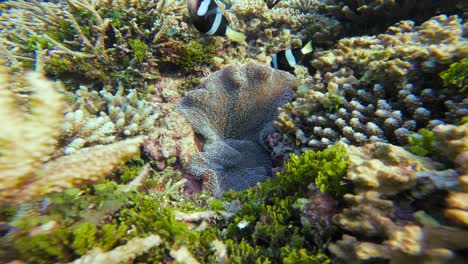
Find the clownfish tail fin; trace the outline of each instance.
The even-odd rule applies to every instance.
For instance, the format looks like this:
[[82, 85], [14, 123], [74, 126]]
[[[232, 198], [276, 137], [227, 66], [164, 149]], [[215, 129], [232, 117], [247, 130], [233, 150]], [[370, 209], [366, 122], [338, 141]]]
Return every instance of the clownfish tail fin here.
[[227, 27], [226, 32], [226, 36], [233, 41], [238, 42], [244, 42], [246, 38], [246, 35], [240, 32], [233, 30], [229, 27]]
[[312, 42], [313, 41], [309, 41], [301, 50], [301, 53], [304, 54], [304, 55], [309, 53], [313, 51]]

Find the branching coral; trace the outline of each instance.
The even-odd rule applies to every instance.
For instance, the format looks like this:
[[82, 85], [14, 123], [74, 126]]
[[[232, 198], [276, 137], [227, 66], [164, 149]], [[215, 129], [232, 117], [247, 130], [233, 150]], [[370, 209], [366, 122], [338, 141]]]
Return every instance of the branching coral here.
[[283, 135], [272, 140], [277, 152], [298, 151], [310, 148], [315, 149], [322, 149], [342, 138], [347, 142], [361, 145], [367, 142], [378, 141], [402, 144], [407, 144], [409, 135], [422, 128], [430, 129], [443, 122], [455, 123], [468, 114], [466, 92], [460, 92], [453, 89], [444, 89], [437, 74], [451, 63], [467, 56], [467, 40], [463, 35], [462, 21], [456, 16], [438, 16], [415, 28], [413, 22], [404, 21], [388, 29], [387, 33], [376, 36], [357, 37], [339, 40], [336, 49], [318, 52], [312, 63], [318, 70], [315, 75], [305, 81], [304, 85], [298, 87], [294, 100], [280, 109], [278, 126]]
[[92, 146], [98, 144], [107, 144], [122, 139], [147, 133], [154, 128], [157, 119], [163, 115], [158, 105], [153, 105], [147, 101], [138, 98], [136, 90], [132, 90], [124, 97], [122, 88], [117, 91], [114, 95], [105, 90], [101, 90], [99, 94], [95, 91], [89, 92], [87, 87], [81, 86], [76, 92], [76, 99], [72, 106], [73, 112], [68, 112], [65, 116], [65, 122], [62, 127], [64, 134], [62, 135], [64, 139], [72, 139], [72, 142], [65, 142], [66, 147], [63, 151], [67, 154], [71, 153], [81, 148]]
[[264, 140], [273, 128], [273, 121], [276, 116], [276, 109], [289, 99], [291, 91], [290, 86], [294, 76], [284, 72], [274, 70], [268, 67], [255, 64], [233, 65], [212, 74], [199, 88], [187, 94], [178, 107], [178, 111], [183, 115], [192, 126], [199, 140], [204, 144], [201, 152], [194, 155], [190, 164], [190, 172], [201, 179], [206, 189], [211, 191], [215, 196], [219, 196], [228, 189], [241, 190], [267, 178], [271, 175], [269, 154], [264, 144]]
[[60, 77], [66, 80], [83, 83], [114, 84], [118, 82], [131, 83], [141, 83], [141, 77], [147, 80], [155, 77], [147, 75], [149, 71], [157, 66], [153, 53], [164, 42], [169, 32], [177, 29], [182, 17], [183, 1], [172, 0], [168, 1], [150, 0], [140, 1], [118, 0], [94, 1], [89, 0], [43, 1], [10, 1], [3, 4], [6, 11], [0, 15], [0, 51], [9, 59], [12, 65], [25, 60], [29, 65], [37, 52], [36, 68], [45, 70], [48, 74]]
[[313, 41], [315, 45], [331, 45], [333, 41], [338, 35], [341, 28], [338, 21], [316, 12], [305, 11], [290, 5], [288, 2], [280, 2], [275, 8], [269, 9], [264, 1], [260, 0], [240, 0], [238, 1], [224, 1], [228, 7], [226, 10], [226, 17], [237, 29], [247, 35], [247, 40], [248, 46], [234, 46], [229, 42], [217, 40], [217, 45], [222, 47], [215, 58], [215, 63], [225, 65], [235, 62], [269, 62], [271, 55], [281, 50], [292, 47], [295, 48], [300, 47], [309, 40]]
[[0, 199], [18, 202], [31, 199], [48, 192], [63, 189], [87, 181], [95, 181], [105, 176], [124, 161], [135, 155], [139, 152], [139, 146], [142, 142], [143, 138], [135, 138], [105, 146], [99, 146], [67, 156], [53, 157], [61, 131], [60, 126], [63, 121], [64, 100], [57, 90], [59, 84], [47, 80], [37, 73], [28, 73], [25, 77], [25, 83], [29, 85], [30, 95], [28, 99], [29, 111], [22, 108], [15, 101], [15, 95], [9, 88], [16, 80], [11, 81], [6, 68], [0, 67], [0, 91], [2, 127], [0, 134], [2, 148], [0, 158], [0, 169], [1, 173], [0, 182]]

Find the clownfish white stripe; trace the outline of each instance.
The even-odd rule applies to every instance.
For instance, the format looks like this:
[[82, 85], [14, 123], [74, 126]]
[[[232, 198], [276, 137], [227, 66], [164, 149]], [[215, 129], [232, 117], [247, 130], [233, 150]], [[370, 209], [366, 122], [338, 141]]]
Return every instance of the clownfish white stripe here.
[[208, 8], [211, 2], [211, 0], [204, 0], [200, 5], [197, 11], [197, 16], [204, 16], [208, 10]]
[[296, 60], [293, 54], [291, 49], [289, 49], [285, 51], [285, 55], [288, 62], [288, 63], [291, 67], [296, 65]]
[[278, 69], [277, 55], [275, 54], [272, 59], [273, 67], [273, 68]]
[[209, 35], [213, 35], [218, 29], [221, 23], [222, 18], [222, 14], [220, 9], [218, 6], [216, 9], [216, 16], [214, 21], [213, 24], [210, 29], [207, 33]]

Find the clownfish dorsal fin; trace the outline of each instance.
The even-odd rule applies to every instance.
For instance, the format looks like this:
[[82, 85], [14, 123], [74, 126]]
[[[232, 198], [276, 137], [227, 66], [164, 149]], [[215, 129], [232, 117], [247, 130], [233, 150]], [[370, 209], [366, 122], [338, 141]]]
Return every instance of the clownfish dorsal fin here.
[[301, 53], [304, 54], [304, 55], [309, 53], [313, 51], [312, 42], [313, 41], [309, 41], [301, 50]]

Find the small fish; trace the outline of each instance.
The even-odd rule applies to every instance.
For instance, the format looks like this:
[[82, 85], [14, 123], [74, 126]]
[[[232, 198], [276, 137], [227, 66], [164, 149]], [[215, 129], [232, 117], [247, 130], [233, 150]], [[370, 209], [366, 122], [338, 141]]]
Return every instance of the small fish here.
[[294, 70], [294, 65], [301, 64], [303, 59], [304, 59], [305, 55], [313, 51], [312, 44], [310, 40], [303, 48], [288, 49], [279, 52], [272, 57], [271, 66], [276, 69], [287, 71], [293, 74]]
[[187, 0], [189, 14], [191, 18], [193, 24], [198, 31], [205, 33], [209, 35], [220, 36], [225, 36], [234, 41], [238, 42], [242, 42], [247, 38], [244, 34], [233, 30], [228, 26], [228, 22], [225, 16], [223, 15], [221, 10], [214, 0]]
[[267, 5], [267, 7], [271, 9], [272, 8], [280, 2], [282, 0], [264, 0], [264, 1]]

